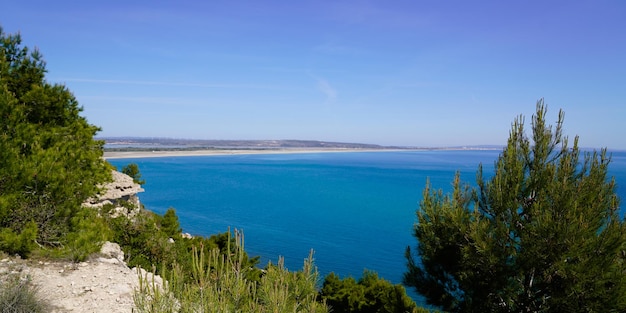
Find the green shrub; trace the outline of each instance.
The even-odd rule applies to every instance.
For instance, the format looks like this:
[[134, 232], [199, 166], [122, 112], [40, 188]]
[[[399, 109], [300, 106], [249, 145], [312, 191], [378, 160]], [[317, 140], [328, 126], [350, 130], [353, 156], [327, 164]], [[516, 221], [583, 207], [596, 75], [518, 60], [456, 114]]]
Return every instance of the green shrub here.
[[0, 250], [1, 250], [9, 254], [17, 254], [23, 257], [27, 257], [36, 246], [37, 230], [37, 225], [33, 222], [28, 222], [22, 230], [18, 233], [9, 228], [2, 228], [0, 231]]
[[360, 312], [364, 313], [387, 312], [429, 312], [426, 310], [417, 308], [415, 303], [406, 293], [405, 289], [401, 284], [393, 285], [389, 281], [379, 278], [375, 272], [369, 271], [364, 271], [362, 278], [357, 281], [351, 277], [340, 279], [336, 274], [332, 273], [326, 276], [323, 285], [321, 292], [321, 298], [325, 300], [334, 312]]
[[160, 270], [162, 264], [170, 264], [174, 263], [176, 259], [175, 246], [167, 240], [170, 238], [160, 229], [159, 225], [161, 217], [154, 213], [147, 211], [142, 211], [132, 219], [121, 216], [109, 220], [109, 224], [113, 232], [113, 241], [117, 242], [125, 253], [125, 259], [130, 267], [138, 266], [144, 268], [151, 268], [155, 266]]
[[71, 220], [71, 231], [66, 237], [67, 244], [65, 248], [70, 259], [75, 262], [81, 262], [87, 259], [88, 256], [99, 251], [103, 243], [112, 238], [112, 233], [104, 218], [100, 217], [94, 209], [84, 208]]
[[173, 208], [169, 208], [163, 216], [161, 220], [161, 228], [164, 233], [168, 236], [172, 238], [179, 238], [181, 234], [182, 230], [180, 226], [179, 220], [176, 214], [176, 210]]

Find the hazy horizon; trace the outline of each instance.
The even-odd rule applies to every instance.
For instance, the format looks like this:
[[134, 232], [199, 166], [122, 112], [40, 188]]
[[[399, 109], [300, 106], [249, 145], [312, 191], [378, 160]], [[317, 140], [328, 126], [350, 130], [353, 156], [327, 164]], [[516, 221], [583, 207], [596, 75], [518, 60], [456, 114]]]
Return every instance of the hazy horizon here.
[[571, 140], [579, 134], [581, 147], [626, 149], [626, 35], [626, 3], [615, 0], [591, 2], [549, 1], [502, 2], [350, 1], [268, 1], [249, 3], [182, 1], [119, 1], [97, 2], [9, 0], [0, 14], [0, 24], [6, 33], [20, 32], [25, 46], [38, 47], [47, 63], [47, 81], [64, 84], [74, 93], [88, 121], [103, 128], [100, 137], [135, 136], [139, 137], [222, 138], [233, 140], [292, 138], [324, 141], [370, 143], [389, 146], [448, 146], [505, 145], [512, 121], [521, 114], [529, 125], [537, 100], [543, 97], [548, 107], [548, 120], [555, 124], [559, 109], [565, 110], [564, 132]]
[[[111, 139], [141, 139], [164, 140], [203, 141], [299, 141], [322, 142], [342, 144], [352, 144], [377, 145], [386, 148], [391, 148], [395, 147], [413, 149], [461, 149], [465, 148], [470, 149], [474, 148], [489, 149], [502, 149], [506, 146], [506, 142], [501, 144], [487, 144], [455, 145], [451, 146], [443, 145], [421, 146], [407, 145], [386, 145], [373, 142], [354, 142], [332, 141], [309, 139], [227, 139], [218, 139], [196, 138], [159, 137], [124, 136], [96, 136], [96, 139], [100, 140]], [[617, 151], [619, 152], [626, 151], [626, 149], [603, 147], [583, 146], [579, 146], [580, 149], [588, 151], [606, 148], [610, 151]]]
[[385, 148], [391, 148], [395, 147], [412, 149], [411, 148], [421, 149], [436, 148], [434, 149], [457, 148], [502, 148], [506, 145], [490, 144], [462, 145], [452, 146], [439, 145], [427, 146], [399, 145], [387, 145], [370, 142], [354, 142], [334, 141], [316, 140], [284, 139], [240, 139], [236, 140], [228, 139], [199, 139], [179, 138], [157, 137], [142, 137], [123, 136], [119, 137], [96, 137], [97, 140], [105, 139], [124, 138], [144, 138], [163, 139], [186, 140], [211, 141], [297, 141], [316, 142], [320, 142], [342, 144], [369, 145]]

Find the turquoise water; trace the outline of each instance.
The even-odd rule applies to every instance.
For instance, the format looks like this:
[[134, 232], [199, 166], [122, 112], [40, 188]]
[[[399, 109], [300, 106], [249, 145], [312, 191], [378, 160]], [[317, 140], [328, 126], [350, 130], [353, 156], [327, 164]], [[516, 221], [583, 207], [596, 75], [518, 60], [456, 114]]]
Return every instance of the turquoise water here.
[[[119, 167], [132, 162], [138, 164], [146, 184], [140, 198], [148, 209], [162, 213], [170, 207], [176, 208], [184, 231], [197, 235], [208, 235], [225, 231], [230, 227], [244, 230], [246, 249], [251, 255], [261, 255], [262, 265], [283, 255], [287, 268], [294, 270], [300, 269], [310, 249], [315, 251], [316, 264], [322, 276], [332, 271], [342, 276], [360, 277], [364, 269], [374, 270], [381, 276], [395, 283], [400, 283], [405, 267], [404, 251], [407, 245], [416, 245], [411, 232], [423, 188], [428, 177], [434, 187], [449, 190], [455, 171], [461, 171], [463, 180], [473, 184], [478, 164], [482, 162], [486, 173], [490, 174], [499, 151], [404, 151], [398, 152], [320, 153], [147, 158], [141, 159], [114, 159], [109, 162]], [[618, 180], [618, 191], [622, 199], [626, 197], [626, 171], [626, 152], [614, 152], [610, 171]]]

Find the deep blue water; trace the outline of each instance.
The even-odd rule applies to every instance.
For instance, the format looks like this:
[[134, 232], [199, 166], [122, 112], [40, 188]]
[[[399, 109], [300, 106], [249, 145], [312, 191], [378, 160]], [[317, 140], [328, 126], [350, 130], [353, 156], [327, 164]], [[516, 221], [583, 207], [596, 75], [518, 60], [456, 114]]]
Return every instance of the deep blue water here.
[[[411, 235], [415, 215], [427, 177], [435, 188], [449, 190], [456, 170], [461, 171], [463, 181], [474, 183], [477, 166], [482, 162], [486, 175], [492, 173], [493, 165], [500, 151], [414, 151], [246, 155], [128, 159], [114, 159], [109, 162], [119, 168], [131, 162], [137, 163], [146, 182], [145, 191], [139, 197], [147, 209], [163, 214], [169, 207], [175, 207], [184, 231], [197, 235], [209, 235], [225, 231], [230, 227], [244, 230], [246, 248], [249, 254], [261, 256], [261, 266], [284, 255], [287, 268], [294, 270], [300, 269], [311, 248], [315, 250], [315, 260], [322, 277], [331, 271], [343, 276], [360, 277], [364, 269], [374, 270], [382, 277], [399, 284], [405, 268], [404, 252], [407, 245], [415, 246], [415, 240]], [[626, 152], [614, 152], [609, 172], [617, 178], [619, 195], [626, 200]]]

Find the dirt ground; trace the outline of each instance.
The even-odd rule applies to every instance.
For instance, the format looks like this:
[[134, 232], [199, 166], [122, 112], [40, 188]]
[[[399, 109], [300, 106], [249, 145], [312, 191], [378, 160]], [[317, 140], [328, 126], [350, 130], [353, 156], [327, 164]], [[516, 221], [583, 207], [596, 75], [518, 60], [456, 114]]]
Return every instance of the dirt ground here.
[[[0, 260], [0, 274], [15, 273], [24, 278], [29, 278], [33, 284], [39, 288], [39, 294], [53, 306], [53, 313], [79, 312], [94, 313], [133, 313], [133, 291], [137, 288], [140, 275], [136, 269], [128, 268], [123, 260], [123, 254], [117, 244], [106, 243], [101, 253], [93, 257], [89, 261], [80, 263], [60, 262], [36, 262], [21, 260], [13, 257]], [[161, 279], [157, 276], [154, 281], [161, 285]], [[141, 275], [146, 275], [144, 270]]]

